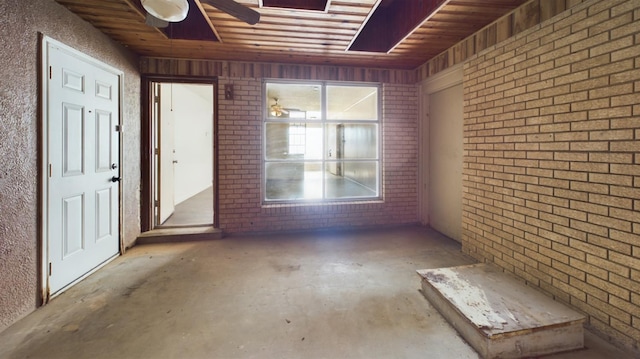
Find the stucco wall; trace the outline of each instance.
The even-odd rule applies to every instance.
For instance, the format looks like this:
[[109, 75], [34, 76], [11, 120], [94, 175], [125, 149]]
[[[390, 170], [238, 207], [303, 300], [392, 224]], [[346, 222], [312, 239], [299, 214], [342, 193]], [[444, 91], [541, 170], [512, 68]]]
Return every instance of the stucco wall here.
[[139, 233], [139, 187], [140, 183], [139, 154], [140, 81], [136, 57], [52, 0], [5, 0], [0, 2], [0, 37], [2, 44], [0, 51], [0, 153], [0, 331], [37, 307], [39, 300], [39, 240], [39, 115], [39, 33], [51, 37], [123, 71], [125, 75], [123, 112], [124, 136], [123, 186], [124, 194], [124, 240], [127, 245], [132, 244]]

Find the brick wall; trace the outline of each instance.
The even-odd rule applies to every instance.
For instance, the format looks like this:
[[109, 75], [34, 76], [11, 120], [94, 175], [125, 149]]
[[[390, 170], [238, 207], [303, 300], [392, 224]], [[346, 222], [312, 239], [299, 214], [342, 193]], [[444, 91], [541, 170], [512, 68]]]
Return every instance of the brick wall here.
[[525, 279], [532, 285], [588, 314], [590, 327], [639, 353], [640, 316], [640, 2], [636, 0], [588, 1], [480, 53], [464, 64], [464, 138], [463, 251], [482, 261], [492, 262]]
[[225, 84], [234, 84], [234, 100], [227, 100], [221, 95], [218, 108], [219, 154], [219, 202], [220, 228], [228, 233], [263, 231], [299, 230], [346, 227], [393, 225], [417, 222], [417, 200], [416, 196], [417, 176], [417, 90], [416, 85], [384, 84], [382, 90], [383, 112], [383, 189], [384, 201], [362, 203], [310, 205], [262, 205], [261, 183], [262, 157], [262, 79], [247, 78], [219, 77], [219, 89], [221, 94]]

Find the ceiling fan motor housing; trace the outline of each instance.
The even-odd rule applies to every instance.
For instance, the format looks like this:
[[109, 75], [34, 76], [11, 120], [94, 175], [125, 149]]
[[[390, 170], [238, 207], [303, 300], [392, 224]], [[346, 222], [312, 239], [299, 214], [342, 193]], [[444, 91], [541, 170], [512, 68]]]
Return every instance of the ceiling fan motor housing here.
[[188, 13], [189, 5], [187, 0], [141, 0], [141, 3], [145, 10], [155, 17], [162, 20], [170, 22], [179, 22], [185, 19]]

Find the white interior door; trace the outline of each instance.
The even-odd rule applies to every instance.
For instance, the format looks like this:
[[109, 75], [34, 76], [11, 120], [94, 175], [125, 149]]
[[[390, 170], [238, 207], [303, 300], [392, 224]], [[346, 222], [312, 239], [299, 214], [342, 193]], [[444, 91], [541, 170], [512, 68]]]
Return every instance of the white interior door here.
[[429, 143], [430, 165], [429, 217], [431, 226], [435, 229], [453, 239], [461, 242], [462, 218], [462, 180], [463, 158], [463, 86], [460, 84], [431, 94], [429, 107], [430, 115]]
[[49, 291], [53, 295], [119, 253], [119, 168], [120, 76], [105, 67], [101, 67], [93, 60], [68, 48], [48, 42], [47, 46], [46, 115], [46, 153], [47, 167], [46, 220], [49, 267]]
[[175, 157], [175, 117], [170, 105], [170, 101], [163, 101], [161, 85], [157, 83], [157, 100], [160, 110], [158, 114], [159, 148], [159, 184], [159, 224], [163, 223], [175, 212], [175, 164], [177, 163]]

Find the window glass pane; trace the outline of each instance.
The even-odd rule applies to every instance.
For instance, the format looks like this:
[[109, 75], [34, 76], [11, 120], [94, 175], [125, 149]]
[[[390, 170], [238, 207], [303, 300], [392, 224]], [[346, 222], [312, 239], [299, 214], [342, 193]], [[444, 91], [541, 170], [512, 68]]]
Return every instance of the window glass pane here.
[[264, 201], [285, 202], [380, 198], [380, 145], [379, 92], [377, 86], [357, 85], [353, 86], [321, 83], [265, 83], [264, 104], [265, 111], [264, 138], [265, 144], [264, 173]]
[[327, 124], [326, 137], [327, 160], [358, 159], [378, 159], [378, 128], [377, 124], [365, 123], [348, 123], [331, 123]]
[[321, 163], [306, 162], [273, 162], [266, 164], [266, 200], [303, 200], [322, 199], [322, 167]]
[[378, 88], [369, 86], [338, 86], [332, 85], [327, 87], [327, 119], [332, 120], [378, 120]]
[[268, 122], [266, 125], [266, 160], [293, 160], [316, 159], [322, 159], [323, 148], [322, 137], [323, 139], [322, 125], [319, 123], [289, 122]]
[[326, 198], [332, 199], [345, 198], [374, 197], [378, 197], [378, 180], [377, 182], [378, 173], [377, 162], [373, 161], [357, 161], [353, 162], [345, 161], [326, 162], [325, 172], [326, 176], [325, 178]]
[[292, 118], [308, 120], [321, 120], [321, 85], [317, 84], [296, 84], [266, 83], [266, 96], [265, 103], [267, 106], [267, 117], [271, 119], [288, 119]]

